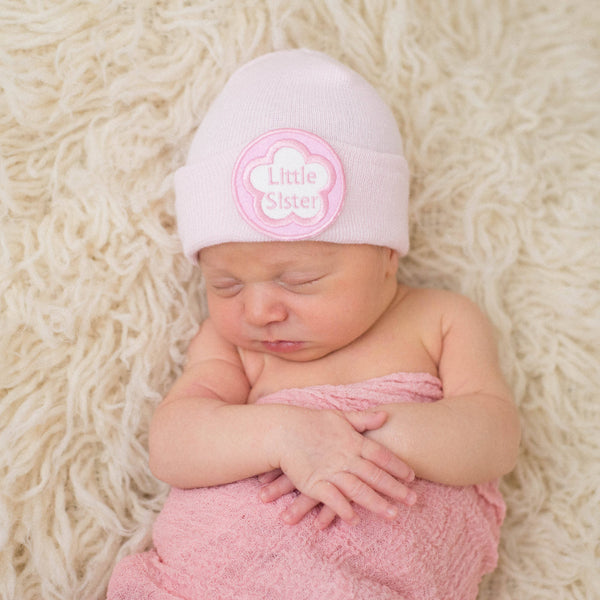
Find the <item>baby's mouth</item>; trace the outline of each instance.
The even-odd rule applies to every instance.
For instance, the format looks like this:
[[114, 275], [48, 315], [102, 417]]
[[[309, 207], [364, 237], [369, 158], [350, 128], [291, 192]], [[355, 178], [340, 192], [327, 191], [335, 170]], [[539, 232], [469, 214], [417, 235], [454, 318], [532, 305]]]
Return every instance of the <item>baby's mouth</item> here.
[[263, 341], [262, 344], [265, 349], [270, 352], [279, 353], [284, 353], [295, 352], [303, 347], [303, 342], [282, 340], [274, 340], [272, 341]]

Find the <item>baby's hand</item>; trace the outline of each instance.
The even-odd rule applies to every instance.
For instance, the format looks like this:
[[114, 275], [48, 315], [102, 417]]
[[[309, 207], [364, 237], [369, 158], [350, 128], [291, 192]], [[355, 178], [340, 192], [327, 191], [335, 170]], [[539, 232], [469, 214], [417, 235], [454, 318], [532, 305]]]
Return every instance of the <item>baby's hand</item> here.
[[266, 474], [259, 479], [266, 484], [261, 491], [261, 499], [266, 502], [272, 501], [297, 488], [301, 493], [281, 515], [287, 523], [296, 524], [311, 510], [320, 503], [324, 504], [316, 520], [317, 527], [325, 529], [338, 515], [347, 522], [353, 523], [359, 520], [350, 503], [350, 500], [384, 518], [391, 519], [397, 517], [397, 506], [385, 499], [382, 494], [412, 505], [417, 497], [401, 481], [411, 482], [415, 475], [406, 464], [383, 446], [359, 434], [365, 431], [376, 429], [382, 426], [388, 415], [384, 412], [305, 411], [299, 429], [294, 428], [294, 435], [286, 435], [286, 446], [281, 461], [282, 471]]
[[[265, 473], [258, 477], [259, 482], [264, 484], [259, 493], [260, 499], [266, 503], [274, 501], [296, 489], [287, 476], [278, 469], [277, 470]], [[281, 515], [282, 519], [288, 524], [293, 525], [299, 522], [314, 508], [321, 503], [303, 494], [299, 494]], [[327, 506], [322, 506], [315, 520], [315, 524], [318, 529], [324, 529], [330, 525], [337, 516], [333, 510]]]

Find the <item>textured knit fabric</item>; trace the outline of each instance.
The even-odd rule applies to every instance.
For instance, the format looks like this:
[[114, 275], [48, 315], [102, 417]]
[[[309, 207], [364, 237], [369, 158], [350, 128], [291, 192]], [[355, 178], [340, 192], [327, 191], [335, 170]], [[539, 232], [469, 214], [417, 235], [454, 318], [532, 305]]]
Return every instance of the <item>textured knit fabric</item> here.
[[[403, 256], [408, 250], [408, 199], [409, 175], [399, 131], [393, 114], [374, 88], [359, 74], [323, 53], [302, 49], [294, 49], [266, 54], [244, 65], [233, 74], [206, 114], [194, 137], [186, 162], [175, 174], [177, 222], [184, 253], [192, 260], [202, 247], [227, 242], [254, 242], [278, 239], [309, 239], [338, 243], [366, 243], [394, 248]], [[239, 195], [248, 195], [242, 174], [237, 172], [239, 161], [266, 134], [282, 131], [288, 134], [278, 141], [286, 147], [286, 137], [297, 151], [285, 161], [282, 154], [269, 154], [270, 145], [256, 147], [252, 156], [273, 165], [282, 158], [286, 176], [294, 174], [283, 183], [280, 177], [280, 166], [274, 167], [272, 186], [260, 190], [273, 193], [272, 200], [286, 214], [258, 212], [263, 218], [248, 218], [248, 211], [254, 212], [263, 202], [270, 203], [258, 190], [246, 183], [256, 196], [250, 199], [248, 209], [240, 211]], [[329, 183], [335, 188], [307, 185], [302, 174], [314, 161], [339, 162], [339, 170]], [[330, 218], [320, 219], [318, 215], [306, 214], [301, 201], [314, 196], [328, 205], [341, 204]], [[306, 133], [321, 141], [315, 145], [306, 142]], [[284, 233], [291, 219], [295, 225], [294, 234]], [[323, 227], [305, 226], [316, 219]], [[264, 219], [272, 225], [267, 231]]]
[[[417, 504], [409, 508], [399, 503], [400, 514], [395, 522], [386, 522], [359, 507], [360, 523], [352, 527], [339, 520], [321, 532], [314, 527], [316, 508], [298, 525], [287, 526], [278, 515], [293, 500], [293, 493], [269, 504], [263, 504], [258, 496], [260, 485], [255, 477], [234, 483], [210, 488], [187, 490], [173, 489], [154, 527], [154, 550], [128, 557], [117, 566], [109, 587], [109, 600], [173, 599], [340, 600], [370, 600], [389, 599], [418, 600], [467, 600], [476, 598], [481, 576], [495, 568], [500, 526], [504, 516], [504, 504], [495, 484], [457, 488], [417, 479], [412, 486], [418, 496]], [[442, 398], [441, 382], [431, 375], [399, 373], [344, 386], [320, 386], [280, 391], [263, 398], [261, 403], [285, 403], [309, 407], [359, 410], [390, 402], [432, 402]]]

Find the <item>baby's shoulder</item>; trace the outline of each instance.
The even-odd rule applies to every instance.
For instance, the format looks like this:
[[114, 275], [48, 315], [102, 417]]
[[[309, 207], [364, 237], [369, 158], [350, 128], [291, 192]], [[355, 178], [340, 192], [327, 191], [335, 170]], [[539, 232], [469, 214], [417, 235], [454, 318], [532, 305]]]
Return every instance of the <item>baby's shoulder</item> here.
[[243, 368], [242, 361], [239, 353], [237, 347], [223, 337], [217, 329], [209, 316], [201, 324], [198, 331], [188, 346], [186, 361], [187, 367], [201, 363], [212, 362], [218, 362], [230, 364], [237, 369]]
[[416, 317], [421, 316], [431, 322], [432, 320], [453, 318], [459, 315], [480, 313], [480, 310], [475, 303], [462, 294], [444, 289], [412, 287], [403, 287], [400, 291], [397, 304], [397, 311]]
[[420, 345], [424, 348], [437, 365], [441, 357], [446, 339], [451, 332], [459, 331], [468, 338], [474, 330], [485, 329], [486, 318], [476, 304], [466, 297], [458, 293], [441, 289], [427, 288], [404, 288], [399, 295], [396, 305], [393, 311], [392, 320], [397, 330], [398, 337], [403, 341], [412, 340], [415, 345]]

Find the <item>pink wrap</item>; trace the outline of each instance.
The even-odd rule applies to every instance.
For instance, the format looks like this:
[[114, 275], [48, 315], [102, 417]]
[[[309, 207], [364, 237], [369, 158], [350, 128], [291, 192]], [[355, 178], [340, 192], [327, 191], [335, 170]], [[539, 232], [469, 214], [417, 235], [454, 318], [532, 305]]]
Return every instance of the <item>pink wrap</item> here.
[[[400, 516], [394, 523], [386, 522], [359, 508], [360, 524], [350, 527], [339, 519], [323, 532], [313, 526], [316, 508], [299, 525], [287, 526], [278, 515], [294, 496], [290, 494], [270, 504], [263, 504], [258, 497], [259, 484], [254, 477], [242, 481], [217, 487], [188, 490], [173, 489], [153, 529], [154, 550], [128, 557], [117, 565], [109, 586], [108, 600], [167, 599], [345, 600], [424, 599], [465, 600], [476, 598], [480, 578], [496, 566], [500, 525], [504, 516], [504, 504], [495, 484], [457, 488], [417, 479], [412, 485], [418, 496], [417, 504], [410, 508], [400, 504]], [[429, 374], [397, 373], [355, 384], [282, 390], [261, 399], [259, 403], [285, 403], [309, 407], [359, 410], [391, 402], [432, 402], [442, 398], [441, 381]]]

